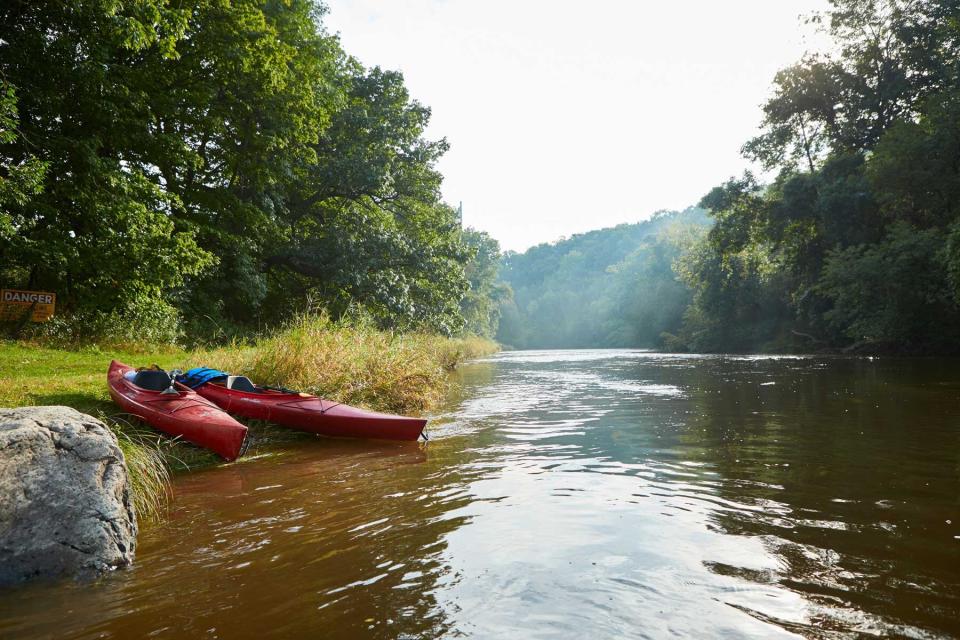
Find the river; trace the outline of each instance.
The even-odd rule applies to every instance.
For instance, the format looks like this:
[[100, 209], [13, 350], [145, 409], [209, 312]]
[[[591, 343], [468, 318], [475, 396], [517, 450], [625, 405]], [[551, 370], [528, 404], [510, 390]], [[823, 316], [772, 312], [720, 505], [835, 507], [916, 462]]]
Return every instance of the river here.
[[669, 355], [637, 351], [506, 352], [462, 367], [447, 406], [431, 420], [428, 444], [301, 439], [239, 463], [177, 476], [172, 512], [165, 522], [143, 528], [135, 566], [90, 585], [36, 585], [0, 593], [0, 638], [437, 638], [597, 638], [960, 637], [960, 362], [937, 360]]

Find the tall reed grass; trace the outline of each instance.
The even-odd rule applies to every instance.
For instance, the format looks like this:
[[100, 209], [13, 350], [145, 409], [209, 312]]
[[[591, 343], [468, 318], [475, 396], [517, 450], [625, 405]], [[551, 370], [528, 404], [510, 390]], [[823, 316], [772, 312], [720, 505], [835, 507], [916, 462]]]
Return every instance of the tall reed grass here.
[[159, 519], [166, 513], [171, 495], [170, 486], [170, 477], [167, 464], [167, 454], [162, 440], [155, 434], [144, 431], [128, 422], [121, 422], [103, 417], [103, 421], [108, 424], [118, 439], [118, 443], [124, 455], [133, 504], [139, 520]]
[[335, 321], [322, 314], [302, 314], [274, 335], [257, 340], [251, 348], [221, 349], [206, 353], [211, 364], [235, 374], [247, 375], [258, 383], [285, 386], [350, 404], [394, 413], [421, 413], [436, 405], [446, 392], [449, 384], [447, 373], [465, 360], [498, 351], [496, 343], [479, 337], [449, 338], [427, 333], [401, 333], [381, 330], [366, 320]]

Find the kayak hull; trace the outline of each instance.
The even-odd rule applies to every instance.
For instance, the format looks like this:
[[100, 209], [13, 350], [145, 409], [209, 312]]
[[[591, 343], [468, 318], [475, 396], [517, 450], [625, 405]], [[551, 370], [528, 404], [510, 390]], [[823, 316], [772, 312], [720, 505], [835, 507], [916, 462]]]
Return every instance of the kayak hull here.
[[134, 369], [117, 361], [112, 361], [108, 371], [108, 385], [111, 396], [115, 403], [129, 413], [138, 417], [154, 428], [170, 436], [177, 437], [214, 452], [230, 462], [240, 455], [248, 429], [214, 404], [186, 386], [176, 383], [177, 395], [168, 395], [138, 387], [124, 376]]
[[415, 440], [419, 438], [426, 424], [426, 419], [399, 416], [368, 411], [347, 405], [333, 402], [311, 395], [258, 388], [257, 393], [227, 389], [223, 384], [207, 383], [197, 388], [196, 392], [229, 413], [244, 417], [272, 422], [286, 427], [332, 437], [338, 437], [395, 440]]

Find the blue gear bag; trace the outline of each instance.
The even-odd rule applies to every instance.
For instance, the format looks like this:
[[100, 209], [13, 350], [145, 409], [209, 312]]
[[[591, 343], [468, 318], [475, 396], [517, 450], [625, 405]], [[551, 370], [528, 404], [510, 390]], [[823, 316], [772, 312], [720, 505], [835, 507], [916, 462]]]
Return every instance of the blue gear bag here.
[[189, 370], [177, 377], [177, 381], [190, 387], [195, 389], [208, 382], [222, 378], [226, 378], [229, 374], [220, 370], [204, 367], [198, 367]]

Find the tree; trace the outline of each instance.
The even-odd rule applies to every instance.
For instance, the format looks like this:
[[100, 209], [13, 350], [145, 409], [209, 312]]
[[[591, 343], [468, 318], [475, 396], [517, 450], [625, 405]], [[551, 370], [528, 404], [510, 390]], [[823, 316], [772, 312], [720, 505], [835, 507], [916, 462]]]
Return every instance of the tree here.
[[681, 212], [658, 212], [647, 221], [576, 235], [569, 239], [534, 247], [522, 254], [508, 253], [503, 259], [502, 278], [513, 290], [513, 298], [503, 302], [498, 341], [520, 348], [585, 347], [652, 347], [661, 345], [661, 333], [679, 331], [679, 324], [691, 295], [674, 270], [674, 263], [708, 224], [704, 210], [691, 208]]
[[[16, 273], [28, 273], [25, 284], [58, 290], [61, 307], [110, 309], [137, 298], [156, 296], [163, 290], [178, 286], [212, 262], [211, 256], [197, 245], [193, 232], [176, 230], [170, 218], [178, 199], [156, 186], [151, 174], [133, 165], [125, 151], [142, 139], [149, 120], [139, 96], [130, 94], [131, 66], [150, 50], [165, 58], [173, 57], [175, 44], [183, 35], [187, 13], [158, 0], [119, 5], [110, 1], [93, 1], [70, 4], [15, 2], [0, 8], [0, 38], [5, 52], [0, 57], [0, 74], [6, 87], [16, 87], [20, 120], [15, 135], [5, 135], [0, 142], [0, 154], [21, 173], [27, 169], [29, 186], [3, 202], [5, 227], [14, 231], [0, 236], [0, 255], [10, 277]], [[8, 88], [5, 109], [9, 119], [13, 96]]]
[[954, 36], [958, 7], [954, 0], [831, 0], [832, 8], [827, 15], [815, 15], [811, 21], [823, 25], [838, 45], [836, 54], [807, 56], [798, 64], [778, 73], [774, 82], [774, 94], [764, 107], [764, 133], [744, 145], [744, 152], [769, 168], [796, 168], [798, 160], [811, 172], [827, 152], [854, 153], [872, 149], [890, 126], [899, 121], [917, 117], [925, 96], [957, 83], [956, 68], [953, 62], [960, 53], [960, 41]]
[[[0, 80], [0, 150], [4, 153], [0, 157], [0, 247], [12, 247], [17, 239], [17, 228], [9, 208], [15, 206], [22, 207], [28, 205], [31, 199], [42, 191], [44, 175], [48, 166], [31, 154], [13, 154], [13, 149], [19, 141], [19, 120], [15, 87]], [[14, 278], [12, 271], [18, 267], [4, 261], [4, 266], [0, 268], [0, 278]]]
[[430, 110], [411, 99], [399, 73], [362, 67], [323, 28], [324, 5], [314, 0], [200, 0], [188, 6], [161, 0], [83, 0], [73, 3], [33, 3], [17, 0], [0, 8], [0, 77], [3, 81], [0, 204], [0, 247], [5, 282], [55, 289], [64, 311], [122, 309], [145, 296], [162, 304], [175, 304], [190, 316], [238, 323], [275, 322], [308, 302], [324, 304], [335, 315], [359, 306], [388, 327], [418, 326], [453, 334], [463, 326], [460, 303], [469, 286], [464, 271], [472, 253], [463, 243], [455, 213], [440, 198], [441, 176], [434, 166], [448, 144], [424, 138]]
[[605, 313], [603, 346], [648, 347], [661, 346], [665, 335], [671, 336], [680, 330], [685, 313], [692, 301], [692, 291], [681, 278], [677, 270], [681, 258], [703, 239], [708, 229], [705, 225], [686, 222], [671, 222], [656, 234], [643, 240], [639, 247], [620, 263], [609, 270], [613, 278], [607, 300], [614, 303]]
[[304, 292], [328, 302], [335, 312], [358, 304], [386, 324], [399, 325], [421, 324], [448, 333], [460, 331], [463, 321], [457, 308], [468, 286], [463, 269], [471, 253], [461, 240], [459, 224], [454, 211], [440, 200], [441, 177], [434, 164], [447, 149], [446, 141], [427, 141], [423, 136], [431, 111], [410, 98], [399, 73], [365, 69], [349, 58], [342, 65], [339, 80], [343, 93], [326, 127], [311, 148], [312, 158], [298, 166], [289, 201], [290, 223], [286, 241], [274, 245], [264, 259], [267, 268], [279, 282], [302, 282]]
[[922, 116], [915, 121], [902, 121], [891, 127], [881, 139], [867, 164], [867, 177], [885, 218], [891, 221], [902, 220], [921, 228], [942, 227], [957, 219], [960, 214], [960, 176], [957, 169], [960, 164], [960, 90], [931, 96], [926, 102]]
[[[947, 348], [948, 342], [936, 339], [921, 313], [932, 313], [950, 323], [956, 319], [951, 304], [958, 244], [952, 240], [958, 213], [960, 145], [956, 71], [958, 2], [953, 1], [875, 1], [833, 0], [831, 11], [815, 20], [826, 21], [837, 47], [832, 55], [809, 56], [776, 76], [774, 94], [765, 106], [764, 134], [745, 145], [745, 152], [779, 173], [770, 185], [759, 186], [749, 175], [716, 188], [702, 202], [718, 220], [707, 241], [682, 261], [686, 281], [695, 291], [684, 333], [692, 344], [710, 349], [741, 348], [762, 338], [790, 347], [845, 346], [852, 341], [908, 350]], [[791, 345], [783, 339], [791, 335], [807, 341]], [[953, 335], [952, 327], [939, 327], [942, 335]]]
[[896, 222], [881, 242], [832, 251], [825, 262], [819, 289], [834, 305], [825, 315], [826, 320], [838, 328], [859, 347], [867, 345], [911, 352], [952, 351], [960, 334], [960, 311], [947, 281], [948, 272], [944, 262], [944, 238], [934, 230], [919, 230], [904, 222]]
[[[30, 153], [18, 156], [8, 155], [0, 156], [0, 214], [5, 214], [4, 207], [14, 205], [24, 206], [34, 196], [41, 192], [47, 165]], [[14, 86], [4, 81], [0, 81], [0, 147], [9, 153], [18, 142], [22, 144], [19, 122], [16, 91]]]
[[474, 253], [466, 268], [465, 273], [470, 287], [461, 301], [461, 312], [464, 318], [466, 332], [491, 338], [495, 336], [500, 320], [502, 306], [512, 299], [512, 292], [509, 286], [499, 280], [500, 252], [499, 243], [485, 232], [468, 228], [463, 231], [463, 243]]

